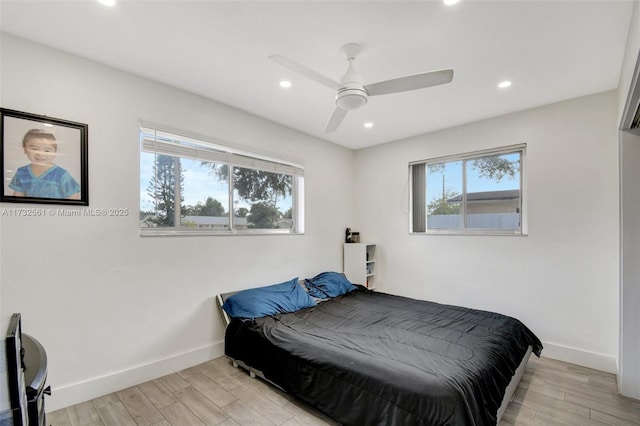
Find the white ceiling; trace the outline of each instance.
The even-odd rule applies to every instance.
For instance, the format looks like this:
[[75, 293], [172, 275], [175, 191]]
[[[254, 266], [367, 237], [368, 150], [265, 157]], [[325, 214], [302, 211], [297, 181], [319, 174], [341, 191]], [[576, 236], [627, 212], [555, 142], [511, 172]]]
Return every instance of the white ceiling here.
[[[120, 0], [111, 9], [92, 0], [75, 1], [0, 1], [0, 29], [5, 32], [73, 53], [208, 97], [304, 132], [355, 149], [378, 144], [536, 106], [617, 88], [633, 4], [629, 1], [482, 1], [464, 0], [453, 6], [446, 6], [440, 1], [146, 1]], [[338, 48], [355, 41], [364, 47], [355, 63], [366, 84], [425, 71], [452, 67], [455, 71], [453, 83], [415, 91], [372, 97], [363, 108], [350, 112], [336, 133], [324, 133], [325, 124], [335, 107], [333, 90], [299, 76], [267, 58], [272, 54], [281, 54], [338, 81], [348, 65]], [[505, 78], [514, 81], [510, 88], [500, 91], [496, 85]], [[280, 79], [290, 79], [294, 85], [286, 90], [279, 87]], [[375, 123], [372, 129], [363, 128], [365, 120]]]

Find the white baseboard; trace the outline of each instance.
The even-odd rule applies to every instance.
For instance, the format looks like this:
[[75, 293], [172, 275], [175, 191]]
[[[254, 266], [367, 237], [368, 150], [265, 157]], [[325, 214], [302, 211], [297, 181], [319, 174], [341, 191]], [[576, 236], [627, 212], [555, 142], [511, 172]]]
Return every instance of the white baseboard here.
[[221, 341], [210, 345], [163, 359], [136, 366], [128, 369], [93, 378], [80, 382], [54, 387], [52, 385], [52, 395], [46, 398], [46, 411], [50, 412], [86, 401], [120, 390], [161, 377], [224, 355], [224, 342]]
[[591, 352], [548, 342], [543, 342], [544, 349], [541, 356], [587, 367], [614, 374], [617, 374], [617, 359], [609, 355]]

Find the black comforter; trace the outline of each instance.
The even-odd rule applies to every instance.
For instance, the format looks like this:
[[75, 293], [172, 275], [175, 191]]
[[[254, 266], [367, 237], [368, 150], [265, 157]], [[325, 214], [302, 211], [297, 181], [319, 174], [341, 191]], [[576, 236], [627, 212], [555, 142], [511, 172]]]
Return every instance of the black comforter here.
[[248, 320], [233, 319], [226, 332], [225, 354], [263, 372], [267, 379], [344, 425], [495, 425], [497, 413], [507, 385], [530, 345], [537, 356], [543, 347], [537, 337], [518, 320], [500, 314], [410, 299], [359, 288], [351, 293], [294, 313]]

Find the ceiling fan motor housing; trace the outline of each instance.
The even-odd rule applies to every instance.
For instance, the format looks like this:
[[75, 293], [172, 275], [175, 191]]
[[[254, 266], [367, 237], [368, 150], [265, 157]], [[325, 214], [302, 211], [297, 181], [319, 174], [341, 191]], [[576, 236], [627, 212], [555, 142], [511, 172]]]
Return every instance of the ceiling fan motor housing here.
[[349, 66], [346, 72], [341, 79], [342, 87], [337, 91], [336, 98], [336, 105], [343, 110], [354, 110], [364, 106], [367, 102], [368, 95], [363, 86], [363, 79], [354, 67], [353, 62], [355, 58], [355, 54], [359, 48], [358, 44], [343, 45], [343, 50], [347, 56]]
[[339, 89], [336, 95], [336, 105], [340, 108], [346, 110], [355, 110], [365, 105], [368, 99], [366, 90], [360, 84], [346, 83], [344, 88]]

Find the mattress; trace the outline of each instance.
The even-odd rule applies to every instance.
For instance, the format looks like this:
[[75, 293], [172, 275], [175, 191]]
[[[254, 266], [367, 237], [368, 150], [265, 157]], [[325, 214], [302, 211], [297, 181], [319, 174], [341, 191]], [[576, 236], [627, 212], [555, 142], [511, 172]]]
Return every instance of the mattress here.
[[538, 356], [543, 347], [537, 337], [517, 319], [495, 313], [412, 299], [370, 291], [359, 286], [358, 290], [297, 312], [248, 320], [232, 319], [226, 331], [225, 352], [228, 357], [262, 373], [266, 379], [344, 425], [496, 425], [498, 411], [509, 383], [529, 348]]

